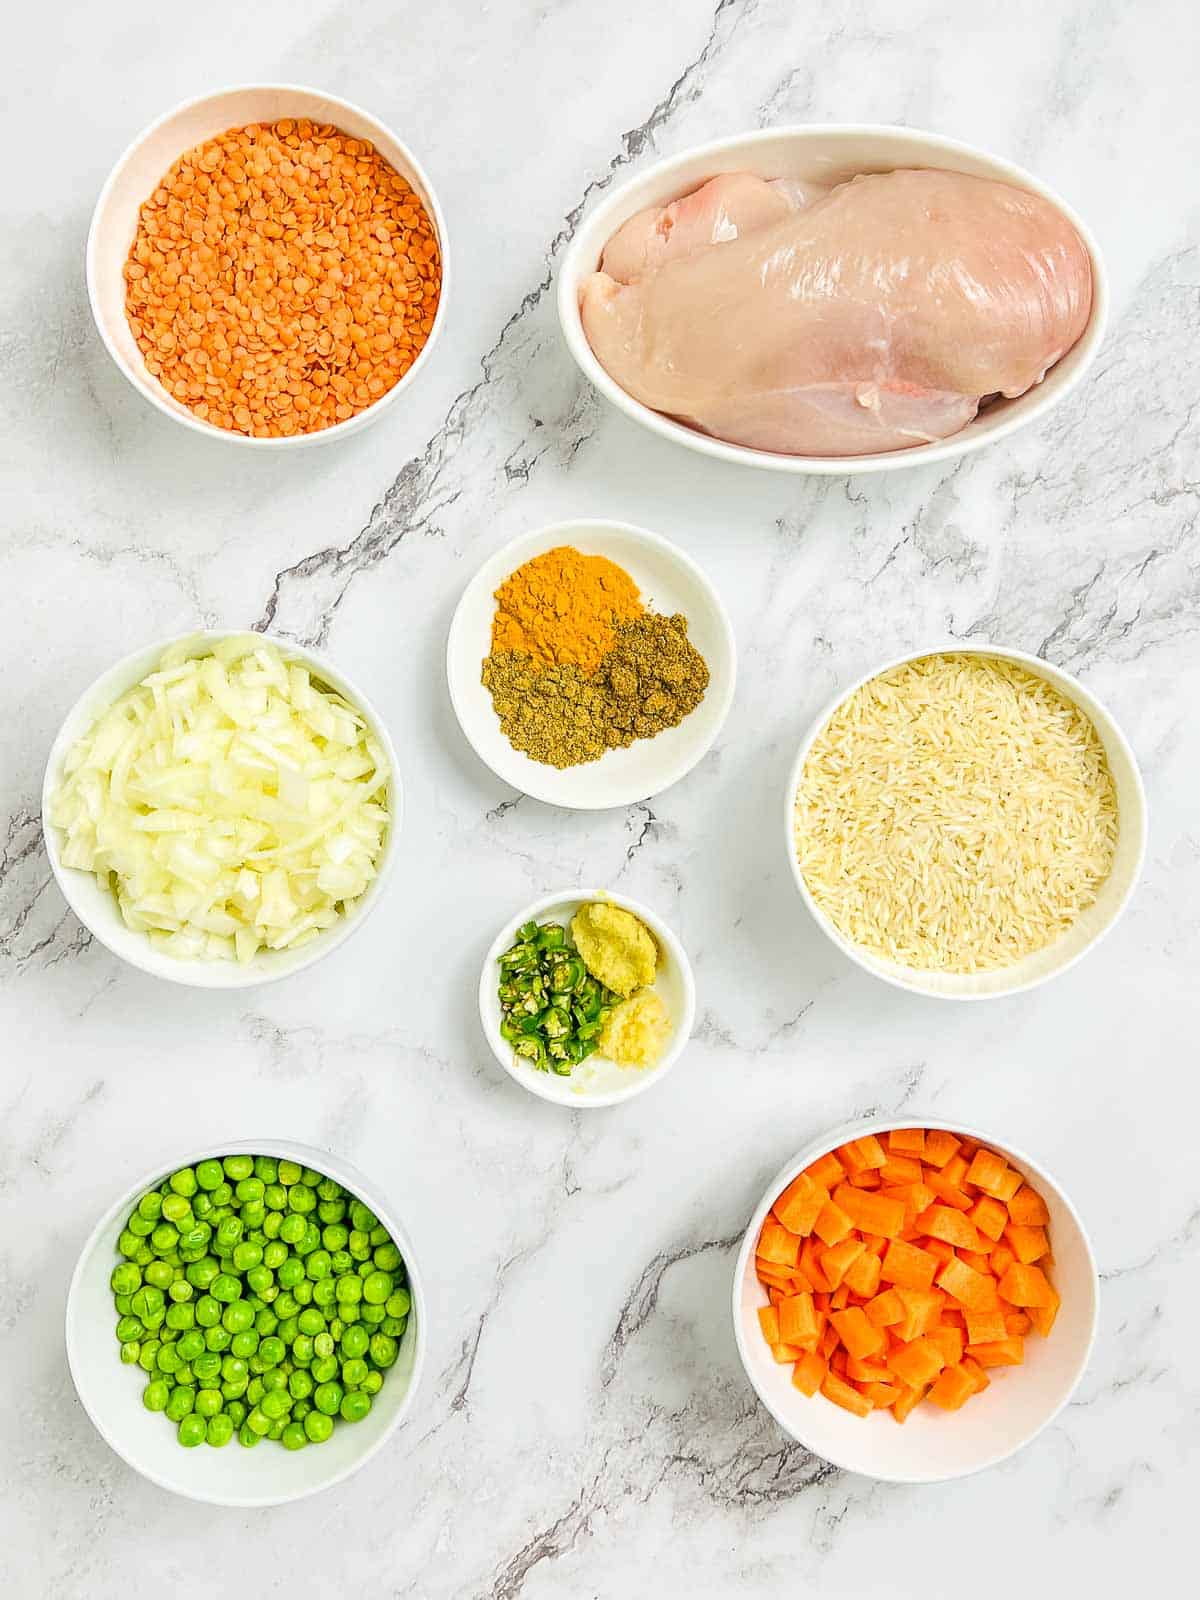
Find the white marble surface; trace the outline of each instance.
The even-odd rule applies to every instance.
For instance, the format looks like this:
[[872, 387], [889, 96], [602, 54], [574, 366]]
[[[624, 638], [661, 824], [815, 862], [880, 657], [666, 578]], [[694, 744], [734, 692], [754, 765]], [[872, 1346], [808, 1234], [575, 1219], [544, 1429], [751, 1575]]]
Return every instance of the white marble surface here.
[[[442, 1597], [774, 1596], [795, 1586], [833, 1597], [1074, 1591], [1112, 1595], [1190, 1552], [1200, 1414], [1195, 1354], [1200, 896], [1196, 375], [1200, 360], [1195, 9], [1185, 0], [1013, 0], [1003, 8], [743, 0], [391, 3], [93, 6], [24, 7], [8, 21], [0, 297], [0, 653], [0, 1568], [11, 1596], [265, 1594]], [[1109, 255], [1116, 305], [1092, 379], [1046, 424], [945, 470], [808, 482], [726, 469], [643, 435], [585, 392], [558, 338], [548, 286], [582, 209], [630, 168], [721, 133], [788, 120], [897, 120], [961, 137], [1030, 165], [1088, 216]], [[784, 1439], [743, 1381], [725, 1312], [734, 1245], [769, 1174], [821, 1128], [875, 1106], [970, 1118], [1040, 1155], [1071, 1192], [1091, 1228], [1104, 1275], [1101, 1338], [1076, 1402], [1035, 1445], [1000, 1469], [944, 1488], [898, 1490], [841, 1475]], [[181, 1144], [261, 1132], [304, 1137], [342, 1151], [387, 1187], [417, 1240], [431, 1291], [431, 1362], [413, 1418], [383, 1457], [345, 1488], [293, 1509], [245, 1516], [196, 1506], [149, 1488], [108, 1451], [75, 1401], [61, 1347], [65, 1283], [92, 1219], [133, 1176]], [[457, 253], [457, 291], [444, 343], [407, 405], [343, 447], [264, 460], [186, 436], [125, 387], [94, 335], [82, 286], [82, 242], [98, 185], [131, 134], [177, 100], [234, 79], [310, 80], [373, 107], [412, 141], [440, 188]], [[199, 623], [264, 624], [325, 645], [377, 700], [401, 749], [409, 798], [398, 887], [362, 936], [302, 979], [240, 997], [167, 988], [122, 967], [80, 933], [50, 880], [36, 820], [42, 762], [61, 715], [89, 679], [138, 641]], [[1153, 815], [1146, 879], [1121, 927], [1074, 972], [1029, 997], [963, 1008], [889, 991], [840, 960], [801, 913], [776, 826], [783, 777], [806, 719], [833, 688], [879, 658], [947, 631], [1037, 650], [1084, 677], [1120, 717], [1142, 759]], [[568, 514], [624, 516], [678, 538], [721, 584], [741, 640], [738, 702], [716, 750], [685, 782], [647, 805], [589, 818], [515, 800], [476, 763], [449, 715], [441, 658], [451, 606], [480, 558], [517, 532]], [[673, 919], [695, 962], [703, 1019], [687, 1058], [655, 1093], [613, 1113], [566, 1114], [526, 1097], [499, 1072], [479, 1035], [473, 995], [479, 961], [499, 921], [524, 900], [586, 876], [621, 886]]]

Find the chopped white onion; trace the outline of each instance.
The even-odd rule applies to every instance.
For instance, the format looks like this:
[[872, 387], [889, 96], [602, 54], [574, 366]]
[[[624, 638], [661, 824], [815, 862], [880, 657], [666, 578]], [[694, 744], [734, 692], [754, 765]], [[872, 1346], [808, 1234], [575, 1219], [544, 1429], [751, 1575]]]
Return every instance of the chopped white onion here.
[[386, 757], [358, 710], [254, 635], [222, 641], [203, 657], [189, 656], [185, 645], [171, 648], [154, 671], [103, 713], [70, 751], [48, 820], [64, 832], [60, 859], [68, 867], [91, 872], [115, 893], [124, 922], [176, 957], [250, 961], [260, 949], [295, 949], [333, 925], [374, 880], [388, 825]]

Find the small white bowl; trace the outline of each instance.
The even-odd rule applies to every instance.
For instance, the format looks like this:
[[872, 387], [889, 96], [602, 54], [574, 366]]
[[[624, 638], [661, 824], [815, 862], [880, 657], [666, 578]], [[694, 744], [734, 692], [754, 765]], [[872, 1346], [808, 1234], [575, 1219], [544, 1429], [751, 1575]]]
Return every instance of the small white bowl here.
[[[1100, 348], [1107, 316], [1108, 282], [1097, 243], [1083, 221], [1050, 189], [1020, 167], [955, 140], [907, 128], [865, 124], [834, 124], [775, 128], [738, 135], [693, 148], [647, 168], [611, 194], [582, 222], [564, 258], [557, 289], [558, 314], [568, 348], [585, 376], [619, 410], [649, 430], [721, 461], [794, 473], [842, 476], [903, 469], [961, 457], [1045, 415], [1078, 384]], [[862, 172], [880, 172], [915, 167], [951, 171], [1006, 182], [1049, 200], [1073, 224], [1090, 253], [1093, 275], [1093, 305], [1090, 320], [1077, 344], [1051, 369], [1042, 383], [1017, 399], [997, 401], [959, 433], [943, 441], [894, 452], [842, 457], [800, 456], [757, 450], [715, 439], [653, 410], [631, 397], [605, 370], [592, 351], [583, 328], [578, 299], [583, 281], [598, 268], [605, 245], [623, 223], [644, 208], [670, 203], [722, 173], [747, 172], [768, 179], [789, 176], [835, 184]]]
[[[846, 1125], [814, 1141], [779, 1172], [768, 1187], [746, 1231], [733, 1275], [732, 1308], [735, 1338], [742, 1365], [761, 1401], [788, 1435], [841, 1469], [890, 1482], [917, 1484], [961, 1477], [999, 1463], [1033, 1440], [1066, 1406], [1084, 1373], [1096, 1335], [1099, 1291], [1098, 1275], [1088, 1235], [1071, 1202], [1049, 1174], [1023, 1153], [981, 1130], [934, 1118], [876, 1118]], [[1023, 1366], [990, 1370], [991, 1386], [956, 1412], [946, 1413], [925, 1402], [916, 1407], [902, 1426], [881, 1412], [859, 1419], [817, 1393], [809, 1399], [793, 1386], [791, 1366], [777, 1363], [763, 1337], [756, 1312], [769, 1301], [755, 1271], [756, 1243], [761, 1226], [779, 1193], [807, 1166], [849, 1139], [909, 1127], [939, 1128], [979, 1141], [1006, 1158], [1040, 1192], [1050, 1212], [1049, 1237], [1054, 1260], [1052, 1278], [1063, 1303], [1049, 1337], [1027, 1336]]]
[[[428, 361], [444, 321], [450, 273], [446, 227], [442, 212], [426, 174], [408, 147], [386, 126], [357, 105], [315, 89], [290, 84], [250, 84], [226, 88], [177, 105], [140, 133], [114, 166], [98, 198], [86, 245], [86, 280], [93, 317], [105, 347], [124, 376], [156, 409], [194, 432], [242, 446], [268, 451], [314, 445], [346, 437], [375, 421], [409, 389]], [[441, 289], [438, 307], [428, 339], [411, 367], [391, 389], [363, 411], [326, 429], [282, 438], [258, 438], [213, 426], [175, 399], [148, 370], [125, 316], [126, 288], [123, 270], [136, 232], [139, 209], [178, 158], [198, 144], [232, 128], [283, 118], [304, 118], [317, 123], [329, 123], [355, 137], [369, 140], [418, 195], [434, 229], [441, 254]]]
[[[380, 1191], [351, 1164], [327, 1152], [299, 1142], [267, 1139], [234, 1141], [188, 1152], [172, 1163], [156, 1167], [127, 1190], [102, 1216], [82, 1249], [69, 1288], [66, 1309], [66, 1352], [71, 1375], [83, 1406], [103, 1439], [129, 1466], [160, 1487], [196, 1501], [237, 1508], [259, 1508], [298, 1500], [343, 1481], [379, 1452], [410, 1410], [419, 1382], [428, 1340], [425, 1298], [410, 1239]], [[354, 1425], [338, 1425], [328, 1442], [293, 1452], [269, 1443], [247, 1450], [235, 1438], [224, 1448], [182, 1448], [170, 1422], [144, 1408], [140, 1397], [148, 1376], [138, 1365], [123, 1366], [113, 1332], [116, 1316], [109, 1279], [120, 1258], [115, 1245], [135, 1200], [176, 1170], [207, 1158], [243, 1153], [289, 1159], [328, 1175], [364, 1202], [386, 1227], [404, 1259], [412, 1305], [395, 1366], [390, 1369], [366, 1419]]]
[[197, 655], [221, 640], [241, 637], [247, 630], [200, 630], [147, 645], [114, 664], [91, 685], [69, 711], [51, 748], [43, 780], [42, 799], [43, 834], [50, 866], [66, 901], [80, 922], [113, 954], [153, 976], [194, 987], [216, 989], [244, 989], [298, 973], [334, 950], [358, 928], [378, 903], [395, 861], [402, 818], [402, 790], [395, 749], [384, 725], [371, 703], [324, 655], [269, 634], [255, 636], [277, 648], [285, 658], [307, 666], [315, 677], [362, 712], [389, 761], [391, 776], [388, 787], [389, 822], [375, 878], [352, 910], [311, 942], [294, 951], [259, 952], [248, 965], [222, 960], [186, 960], [155, 949], [145, 934], [126, 927], [114, 896], [99, 885], [94, 874], [62, 865], [61, 830], [47, 820], [51, 801], [61, 784], [64, 762], [73, 745], [108, 707], [155, 669], [168, 647], [195, 640]]
[[[615, 1105], [633, 1098], [661, 1081], [682, 1055], [694, 1025], [696, 1001], [694, 979], [689, 960], [677, 936], [650, 908], [632, 899], [600, 890], [589, 892], [560, 891], [533, 902], [505, 924], [494, 941], [483, 964], [479, 989], [479, 1011], [484, 1034], [499, 1064], [523, 1088], [545, 1100], [573, 1108], [586, 1109]], [[625, 1068], [595, 1054], [580, 1064], [568, 1078], [537, 1070], [515, 1057], [512, 1047], [500, 1034], [501, 1011], [498, 993], [499, 958], [514, 942], [518, 929], [529, 921], [551, 920], [567, 925], [581, 905], [603, 900], [629, 911], [646, 925], [658, 945], [660, 959], [654, 989], [662, 997], [672, 1024], [671, 1040], [661, 1060], [651, 1068]]]
[[[516, 538], [485, 561], [465, 590], [452, 619], [447, 642], [447, 673], [451, 700], [463, 733], [482, 761], [507, 784], [540, 801], [570, 809], [604, 809], [630, 805], [658, 794], [687, 775], [712, 747], [732, 703], [736, 676], [736, 649], [731, 622], [715, 587], [690, 557], [664, 537], [631, 525], [603, 520], [580, 520], [556, 524]], [[652, 610], [665, 614], [683, 613], [688, 623], [688, 638], [709, 665], [710, 681], [702, 702], [679, 725], [579, 766], [559, 769], [539, 763], [513, 748], [501, 729], [490, 695], [481, 680], [482, 665], [489, 652], [497, 589], [516, 569], [535, 556], [562, 545], [609, 558], [629, 574]]]
[[[1112, 715], [1079, 680], [1035, 656], [1014, 649], [975, 642], [968, 646], [952, 640], [897, 657], [874, 667], [826, 704], [806, 733], [790, 773], [784, 800], [785, 844], [793, 878], [816, 923], [842, 953], [865, 970], [899, 988], [938, 999], [975, 1000], [1001, 997], [1027, 991], [1068, 970], [1109, 931], [1125, 910], [1140, 876], [1146, 848], [1147, 814], [1145, 793], [1134, 753]], [[938, 653], [979, 655], [1012, 661], [1043, 678], [1086, 713], [1102, 740], [1116, 789], [1119, 821], [1117, 845], [1112, 867], [1095, 901], [1058, 940], [1012, 965], [977, 973], [948, 973], [911, 968], [884, 959], [845, 938], [812, 897], [797, 858], [794, 837], [794, 801], [805, 762], [817, 737], [837, 709], [867, 682], [901, 665]]]

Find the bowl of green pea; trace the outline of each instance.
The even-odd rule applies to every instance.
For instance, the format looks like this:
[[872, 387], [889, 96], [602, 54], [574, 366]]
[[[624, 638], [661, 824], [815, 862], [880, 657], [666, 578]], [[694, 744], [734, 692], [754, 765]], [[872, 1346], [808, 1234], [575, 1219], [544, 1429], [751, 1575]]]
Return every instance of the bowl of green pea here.
[[155, 1484], [195, 1500], [247, 1509], [293, 1501], [343, 1481], [380, 1450], [411, 1407], [423, 1363], [425, 1308], [411, 1245], [381, 1193], [348, 1162], [298, 1142], [237, 1141], [191, 1154], [135, 1183], [102, 1217], [81, 1253], [69, 1289], [66, 1314], [67, 1361], [81, 1402], [103, 1439], [132, 1467]]

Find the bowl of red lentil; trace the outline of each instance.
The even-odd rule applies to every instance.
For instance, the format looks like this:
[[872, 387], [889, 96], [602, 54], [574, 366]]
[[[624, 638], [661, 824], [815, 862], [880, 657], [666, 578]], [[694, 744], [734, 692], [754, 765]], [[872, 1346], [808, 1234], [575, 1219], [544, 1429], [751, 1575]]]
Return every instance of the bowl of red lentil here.
[[116, 164], [98, 198], [86, 247], [86, 277], [92, 311], [103, 342], [123, 375], [155, 408], [195, 431], [265, 450], [343, 438], [376, 419], [408, 389], [428, 361], [444, 317], [447, 278], [446, 225], [429, 181], [414, 155], [387, 127], [361, 108], [320, 91], [291, 85], [250, 85], [226, 89], [180, 104], [141, 133]]

